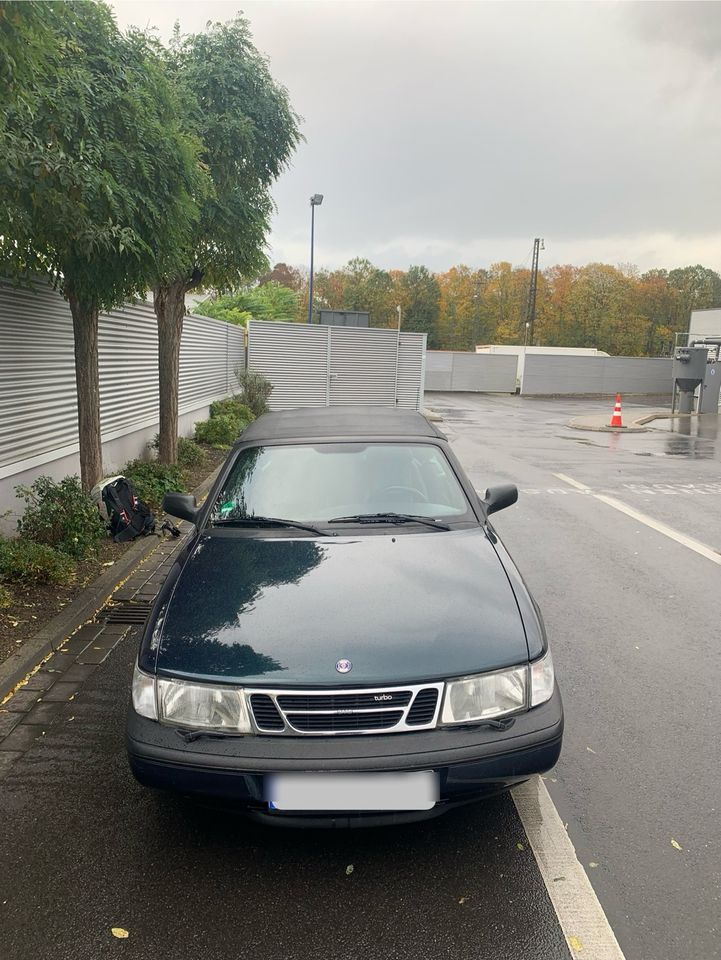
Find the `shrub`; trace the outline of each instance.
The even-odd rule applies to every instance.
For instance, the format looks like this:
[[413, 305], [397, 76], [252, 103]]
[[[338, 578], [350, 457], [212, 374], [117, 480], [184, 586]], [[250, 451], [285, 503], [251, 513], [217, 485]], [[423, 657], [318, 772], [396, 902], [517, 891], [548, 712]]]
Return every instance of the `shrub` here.
[[193, 439], [182, 437], [178, 437], [178, 464], [181, 468], [188, 469], [203, 466], [207, 461], [207, 453]]
[[268, 411], [267, 401], [271, 394], [273, 387], [269, 380], [258, 372], [246, 371], [236, 368], [235, 372], [240, 388], [239, 401], [249, 407], [256, 418]]
[[22, 538], [11, 540], [0, 540], [0, 576], [7, 580], [22, 583], [37, 583], [68, 584], [75, 579], [75, 563], [68, 555], [46, 545]]
[[10, 607], [12, 603], [12, 596], [7, 588], [0, 584], [0, 610], [6, 609]]
[[133, 460], [124, 466], [122, 473], [132, 484], [138, 496], [142, 500], [156, 513], [161, 510], [162, 501], [165, 493], [184, 489], [185, 483], [181, 468], [176, 465], [167, 465], [154, 461]]
[[[180, 467], [184, 469], [202, 466], [207, 460], [207, 454], [193, 439], [179, 436], [177, 443], [177, 462]], [[148, 448], [155, 451], [159, 450], [159, 434], [156, 434], [152, 441], [148, 443]]]
[[77, 559], [85, 559], [96, 552], [98, 543], [106, 534], [106, 529], [95, 504], [89, 495], [83, 492], [78, 476], [67, 476], [58, 483], [46, 476], [41, 476], [29, 486], [18, 486], [15, 493], [26, 502], [27, 507], [17, 525], [22, 538], [52, 547]]
[[241, 401], [240, 397], [231, 397], [225, 399], [213, 402], [210, 406], [210, 418], [216, 418], [220, 416], [229, 416], [242, 421], [244, 426], [256, 418], [249, 407]]
[[208, 420], [196, 423], [195, 434], [197, 441], [220, 449], [232, 445], [238, 438], [242, 429], [246, 424], [237, 418], [228, 415], [212, 417]]

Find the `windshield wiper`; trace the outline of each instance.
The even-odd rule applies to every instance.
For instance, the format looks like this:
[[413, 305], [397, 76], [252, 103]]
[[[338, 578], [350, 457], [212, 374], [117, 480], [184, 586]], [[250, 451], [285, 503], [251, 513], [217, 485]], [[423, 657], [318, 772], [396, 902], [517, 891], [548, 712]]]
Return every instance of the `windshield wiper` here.
[[328, 523], [341, 523], [345, 522], [349, 523], [353, 522], [362, 523], [412, 523], [414, 522], [424, 524], [434, 529], [449, 531], [451, 527], [432, 518], [422, 516], [403, 513], [389, 512], [382, 512], [378, 513], [360, 514], [334, 518], [328, 521]]
[[328, 536], [328, 533], [313, 525], [286, 519], [261, 516], [254, 516], [252, 517], [224, 518], [218, 518], [211, 521], [213, 525], [260, 526], [271, 526], [295, 528], [314, 533], [320, 536]]

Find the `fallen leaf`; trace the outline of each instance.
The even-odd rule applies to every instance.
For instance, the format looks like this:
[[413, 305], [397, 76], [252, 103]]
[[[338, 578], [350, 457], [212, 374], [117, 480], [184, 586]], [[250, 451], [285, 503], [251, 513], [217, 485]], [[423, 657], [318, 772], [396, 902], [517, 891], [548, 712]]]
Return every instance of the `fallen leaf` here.
[[577, 937], [573, 936], [567, 937], [568, 943], [570, 949], [575, 952], [579, 952], [583, 950], [583, 946], [581, 942]]
[[111, 932], [113, 936], [119, 939], [125, 939], [129, 937], [129, 932], [123, 928], [116, 927], [111, 928]]
[[671, 840], [671, 844], [674, 848], [678, 850], [682, 850], [683, 848], [682, 847], [676, 840], [672, 838]]
[[599, 865], [597, 864], [599, 863], [591, 861], [593, 862], [589, 862], [589, 867], [591, 868], [595, 868]]
[[525, 849], [523, 844], [519, 842], [516, 845], [517, 849], [522, 851], [523, 850]]
[[354, 871], [354, 866], [351, 864], [346, 867], [346, 875], [351, 875]]
[[587, 746], [586, 748], [589, 753], [595, 754], [595, 751], [591, 748]]
[[108, 561], [110, 562], [105, 562], [101, 565], [104, 567], [109, 567], [114, 565], [115, 563], [115, 561]]
[[466, 901], [468, 899], [465, 895], [458, 900], [459, 905], [460, 904], [463, 905]]

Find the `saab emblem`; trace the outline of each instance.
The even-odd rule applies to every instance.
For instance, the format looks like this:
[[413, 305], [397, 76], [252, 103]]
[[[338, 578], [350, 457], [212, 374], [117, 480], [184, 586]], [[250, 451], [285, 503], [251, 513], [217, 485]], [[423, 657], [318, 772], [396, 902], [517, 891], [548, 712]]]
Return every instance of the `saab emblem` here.
[[341, 659], [337, 661], [335, 667], [336, 671], [343, 674], [348, 673], [352, 668], [352, 662], [348, 659]]

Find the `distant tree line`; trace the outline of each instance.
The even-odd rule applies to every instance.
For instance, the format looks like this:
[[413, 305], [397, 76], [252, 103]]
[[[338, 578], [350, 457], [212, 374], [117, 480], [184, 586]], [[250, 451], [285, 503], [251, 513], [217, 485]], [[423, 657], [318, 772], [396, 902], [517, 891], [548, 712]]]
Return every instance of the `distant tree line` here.
[[[661, 355], [671, 350], [676, 332], [687, 330], [691, 310], [721, 306], [721, 277], [716, 271], [700, 265], [640, 272], [635, 266], [592, 263], [585, 266], [556, 265], [539, 272], [533, 343], [539, 345], [594, 347], [615, 355]], [[472, 350], [479, 343], [524, 343], [530, 269], [500, 262], [479, 270], [461, 264], [441, 273], [433, 273], [423, 266], [412, 266], [407, 270], [381, 270], [366, 259], [356, 258], [340, 269], [318, 271], [314, 278], [314, 308], [369, 310], [372, 326], [393, 327], [397, 324], [396, 306], [401, 305], [404, 329], [425, 332], [431, 349]], [[259, 278], [258, 295], [266, 284], [290, 288], [297, 297], [296, 321], [307, 318], [308, 283], [305, 271], [280, 263]]]

